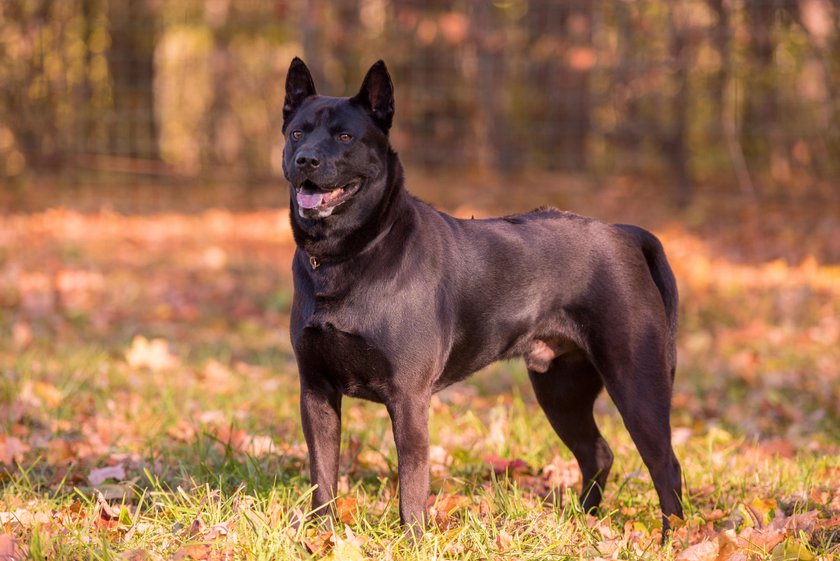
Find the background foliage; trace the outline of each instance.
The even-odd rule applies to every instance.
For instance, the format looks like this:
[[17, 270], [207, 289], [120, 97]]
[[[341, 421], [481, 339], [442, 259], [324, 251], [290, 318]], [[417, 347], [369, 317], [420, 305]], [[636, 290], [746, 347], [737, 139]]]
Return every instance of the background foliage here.
[[398, 112], [395, 145], [411, 162], [439, 167], [490, 168], [504, 172], [533, 168], [583, 172], [600, 176], [634, 172], [664, 178], [677, 200], [687, 201], [697, 187], [713, 180], [750, 194], [830, 195], [840, 141], [840, 4], [832, 0], [699, 0], [611, 2], [520, 0], [434, 0], [375, 0], [326, 2], [321, 0], [5, 0], [0, 7], [0, 166], [7, 178], [17, 178], [27, 170], [129, 169], [168, 175], [234, 173], [240, 177], [263, 178], [280, 174], [279, 110], [284, 73], [292, 56], [301, 54], [313, 69], [319, 89], [338, 96], [353, 93], [369, 63], [385, 58], [397, 82]]

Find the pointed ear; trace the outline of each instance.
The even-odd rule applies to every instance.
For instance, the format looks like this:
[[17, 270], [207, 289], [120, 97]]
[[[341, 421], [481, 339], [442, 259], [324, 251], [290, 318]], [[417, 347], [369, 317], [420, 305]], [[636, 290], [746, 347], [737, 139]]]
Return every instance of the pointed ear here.
[[394, 111], [393, 85], [389, 74], [384, 62], [379, 59], [369, 70], [364, 79], [359, 93], [352, 99], [369, 110], [374, 120], [386, 135], [391, 127]]
[[283, 130], [285, 130], [287, 124], [305, 99], [316, 94], [314, 83], [309, 70], [303, 61], [299, 57], [294, 57], [292, 61], [286, 77], [285, 98], [283, 109]]

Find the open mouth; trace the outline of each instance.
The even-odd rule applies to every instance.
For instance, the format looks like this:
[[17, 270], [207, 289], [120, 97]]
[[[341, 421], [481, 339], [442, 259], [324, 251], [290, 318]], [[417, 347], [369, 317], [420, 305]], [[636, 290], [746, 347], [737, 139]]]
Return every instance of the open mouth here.
[[336, 207], [350, 198], [359, 188], [361, 183], [361, 179], [355, 179], [341, 186], [332, 187], [326, 189], [321, 187], [309, 180], [304, 181], [296, 190], [296, 197], [298, 205], [301, 211], [305, 210], [313, 210], [325, 216]]

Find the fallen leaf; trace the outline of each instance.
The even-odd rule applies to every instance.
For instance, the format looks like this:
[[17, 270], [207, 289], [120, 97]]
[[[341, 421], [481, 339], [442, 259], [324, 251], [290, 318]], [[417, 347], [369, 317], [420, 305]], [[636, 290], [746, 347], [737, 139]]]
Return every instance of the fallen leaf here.
[[26, 554], [18, 544], [17, 540], [12, 534], [0, 534], [0, 561], [22, 561], [26, 558]]
[[676, 558], [677, 561], [717, 561], [719, 550], [719, 545], [717, 541], [705, 541], [694, 545], [690, 546], [678, 554]]
[[41, 381], [38, 381], [33, 384], [32, 389], [33, 394], [45, 405], [50, 408], [55, 408], [60, 404], [63, 398], [63, 393], [54, 385], [50, 383]]
[[187, 560], [196, 561], [204, 561], [209, 559], [211, 549], [209, 544], [195, 544], [180, 548], [173, 556], [173, 561], [183, 561]]
[[520, 473], [529, 472], [529, 467], [525, 461], [521, 459], [508, 460], [495, 455], [489, 455], [486, 460], [491, 466], [496, 475]]
[[788, 440], [780, 438], [776, 438], [761, 443], [759, 446], [760, 451], [765, 455], [769, 457], [793, 458], [795, 456], [796, 452], [794, 445]]
[[362, 551], [360, 546], [366, 541], [364, 538], [356, 537], [350, 529], [346, 527], [346, 540], [336, 535], [334, 539], [335, 544], [331, 552], [322, 559], [325, 561], [363, 561], [367, 558]]
[[512, 542], [512, 536], [507, 532], [503, 529], [500, 529], [494, 541], [496, 546], [500, 552], [504, 552], [511, 548]]
[[47, 525], [50, 521], [50, 516], [42, 512], [32, 512], [26, 509], [20, 508], [10, 512], [0, 512], [0, 524], [5, 525], [11, 523], [15, 523], [25, 528], [27, 528], [38, 525]]
[[726, 517], [727, 513], [720, 509], [715, 509], [710, 512], [706, 513], [703, 517], [708, 522], [720, 520]]
[[813, 561], [815, 557], [803, 543], [793, 538], [790, 538], [775, 546], [772, 551], [772, 561]]
[[30, 447], [19, 439], [17, 437], [5, 435], [0, 435], [0, 464], [12, 466], [23, 461], [24, 454], [29, 451]]
[[430, 517], [437, 527], [443, 531], [451, 529], [455, 522], [452, 516], [458, 509], [467, 505], [471, 502], [468, 497], [461, 495], [442, 494], [438, 496], [430, 496], [427, 502]]
[[133, 338], [131, 346], [126, 352], [126, 360], [131, 367], [136, 368], [146, 368], [153, 371], [171, 370], [179, 365], [179, 359], [170, 350], [167, 341], [161, 338], [157, 338], [149, 340], [142, 336], [138, 335]]
[[133, 549], [121, 553], [120, 558], [126, 561], [149, 561], [156, 558], [152, 556], [152, 554], [145, 550], [141, 549]]
[[226, 539], [230, 531], [229, 528], [228, 523], [222, 523], [213, 526], [204, 531], [203, 536], [204, 540], [211, 542]]
[[334, 543], [334, 536], [332, 531], [324, 531], [320, 532], [313, 528], [308, 528], [303, 538], [304, 545], [308, 552], [316, 556], [321, 555], [333, 547]]
[[343, 497], [336, 499], [335, 504], [336, 511], [340, 520], [345, 524], [351, 524], [355, 523], [358, 517], [358, 506], [356, 498], [350, 497]]
[[126, 476], [125, 470], [122, 464], [117, 464], [119, 465], [95, 469], [88, 474], [88, 480], [92, 486], [96, 486], [100, 485], [110, 478], [117, 481], [125, 480]]
[[801, 531], [810, 534], [814, 529], [818, 521], [819, 515], [818, 511], [814, 510], [789, 517], [785, 522], [785, 529], [790, 533], [795, 534]]
[[542, 469], [542, 476], [550, 488], [561, 489], [574, 488], [581, 482], [582, 477], [577, 460], [565, 460], [558, 456], [554, 456], [551, 461]]
[[29, 323], [22, 319], [18, 319], [13, 323], [12, 330], [12, 340], [16, 348], [23, 349], [30, 345], [33, 339], [33, 333]]
[[729, 561], [738, 551], [738, 545], [736, 536], [734, 530], [729, 529], [719, 533], [716, 539], [718, 546], [718, 553], [716, 561]]
[[741, 547], [747, 547], [756, 548], [768, 552], [785, 539], [785, 532], [779, 530], [758, 530], [754, 528], [748, 527], [738, 535], [738, 542]]
[[430, 473], [434, 476], [440, 477], [446, 475], [449, 467], [452, 463], [453, 459], [452, 457], [445, 448], [439, 445], [432, 445], [429, 450]]

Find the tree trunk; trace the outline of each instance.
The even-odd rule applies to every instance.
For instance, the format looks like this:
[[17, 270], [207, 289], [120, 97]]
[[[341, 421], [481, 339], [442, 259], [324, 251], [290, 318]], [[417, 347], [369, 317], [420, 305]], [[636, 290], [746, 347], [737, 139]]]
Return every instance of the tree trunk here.
[[146, 158], [159, 158], [158, 129], [155, 121], [154, 100], [154, 51], [157, 34], [157, 19], [154, 11], [146, 0], [108, 0], [108, 13], [110, 28], [111, 46], [107, 53], [108, 66], [112, 81], [114, 114], [109, 133], [112, 152], [117, 155]]
[[750, 71], [745, 80], [745, 97], [742, 136], [742, 142], [748, 162], [756, 168], [764, 170], [769, 169], [773, 144], [772, 139], [776, 136], [778, 127], [778, 104], [776, 96], [776, 83], [773, 65], [773, 57], [776, 44], [773, 34], [775, 7], [773, 1], [763, 0], [747, 0], [745, 5], [749, 35], [748, 47]]
[[665, 134], [663, 141], [663, 147], [671, 167], [675, 183], [675, 201], [681, 205], [687, 205], [693, 196], [694, 182], [689, 169], [689, 157], [686, 138], [688, 129], [688, 68], [690, 60], [688, 31], [685, 27], [686, 23], [674, 13], [675, 9], [672, 5], [669, 12], [670, 39], [669, 43], [670, 59], [673, 65], [673, 79], [676, 84], [676, 89], [670, 102], [673, 122]]
[[505, 102], [507, 85], [503, 30], [500, 25], [497, 8], [492, 4], [484, 0], [474, 0], [473, 11], [476, 24], [473, 33], [477, 57], [477, 83], [479, 107], [476, 112], [478, 119], [477, 127], [480, 164], [504, 174], [510, 173], [521, 165], [521, 150], [514, 146], [512, 131], [509, 118], [509, 109]]

